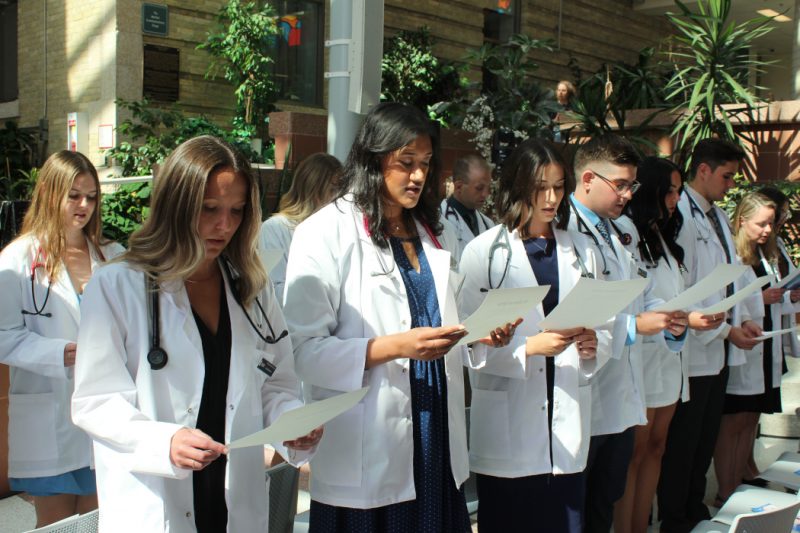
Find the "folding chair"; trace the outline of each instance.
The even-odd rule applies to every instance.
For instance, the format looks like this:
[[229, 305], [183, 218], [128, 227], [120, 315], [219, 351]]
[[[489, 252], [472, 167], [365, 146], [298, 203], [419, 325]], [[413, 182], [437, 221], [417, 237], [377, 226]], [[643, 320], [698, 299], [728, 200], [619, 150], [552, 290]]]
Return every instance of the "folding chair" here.
[[778, 459], [763, 472], [758, 477], [767, 481], [778, 484], [795, 491], [800, 490], [800, 453], [792, 452], [784, 452]]
[[282, 463], [266, 470], [266, 475], [269, 485], [269, 533], [292, 533], [297, 508], [299, 473], [295, 467], [288, 463]]
[[61, 520], [52, 524], [26, 532], [28, 533], [79, 533], [78, 525], [81, 516], [77, 514]]
[[789, 505], [737, 515], [729, 526], [716, 520], [716, 516], [712, 521], [703, 521], [693, 529], [691, 533], [792, 533], [795, 520], [800, 509], [800, 501], [795, 501]]

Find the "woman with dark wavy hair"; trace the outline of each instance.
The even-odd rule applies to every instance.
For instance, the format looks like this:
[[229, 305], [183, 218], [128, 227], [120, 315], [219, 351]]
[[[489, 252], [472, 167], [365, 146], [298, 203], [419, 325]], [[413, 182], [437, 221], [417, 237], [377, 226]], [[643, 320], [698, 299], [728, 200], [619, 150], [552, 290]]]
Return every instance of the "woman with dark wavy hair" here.
[[[454, 295], [455, 275], [451, 271], [451, 250], [456, 240], [451, 231], [442, 231], [437, 197], [439, 148], [435, 128], [419, 110], [403, 104], [381, 103], [369, 113], [352, 146], [342, 177], [343, 195], [298, 225], [289, 253], [286, 283], [285, 311], [295, 350], [296, 369], [313, 401], [369, 385], [368, 394], [356, 408], [326, 424], [326, 435], [312, 464], [310, 531], [363, 531], [470, 531], [469, 518], [461, 486], [468, 476], [462, 363], [466, 348], [454, 346], [466, 333], [459, 323]], [[483, 341], [500, 344], [504, 335]]]
[[[634, 452], [628, 471], [628, 480], [623, 498], [616, 503], [614, 530], [621, 532], [646, 532], [652, 504], [660, 474], [661, 461], [669, 427], [678, 400], [688, 401], [688, 360], [681, 356], [679, 343], [665, 343], [659, 335], [643, 337], [642, 349], [648, 425], [636, 427]], [[665, 158], [647, 157], [637, 167], [637, 179], [641, 186], [626, 207], [626, 214], [633, 222], [640, 236], [636, 258], [642, 268], [652, 280], [654, 294], [666, 302], [683, 291], [683, 250], [675, 239], [684, 220], [677, 206], [682, 186], [681, 172], [675, 164]]]

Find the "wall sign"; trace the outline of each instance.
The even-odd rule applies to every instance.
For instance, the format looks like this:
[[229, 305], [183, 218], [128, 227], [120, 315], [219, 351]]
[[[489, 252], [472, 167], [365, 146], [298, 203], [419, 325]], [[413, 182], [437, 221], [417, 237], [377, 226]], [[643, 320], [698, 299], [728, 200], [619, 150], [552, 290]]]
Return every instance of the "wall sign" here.
[[142, 33], [164, 37], [168, 35], [169, 26], [168, 21], [168, 7], [163, 5], [144, 3], [142, 6]]

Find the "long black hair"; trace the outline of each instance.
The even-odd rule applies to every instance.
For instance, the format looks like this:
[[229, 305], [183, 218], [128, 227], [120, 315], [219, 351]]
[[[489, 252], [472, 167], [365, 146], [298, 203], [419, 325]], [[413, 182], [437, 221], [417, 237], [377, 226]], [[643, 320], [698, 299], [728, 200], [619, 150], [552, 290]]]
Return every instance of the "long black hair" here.
[[641, 256], [652, 263], [656, 263], [660, 257], [667, 257], [658, 233], [660, 233], [669, 250], [681, 265], [684, 259], [684, 251], [676, 240], [683, 223], [683, 218], [680, 210], [676, 209], [670, 218], [664, 199], [670, 190], [672, 173], [677, 172], [682, 175], [678, 166], [666, 159], [652, 156], [643, 159], [637, 168], [637, 179], [641, 186], [626, 207], [626, 213], [633, 221], [640, 235], [639, 249]]
[[438, 196], [439, 177], [440, 172], [438, 131], [431, 121], [418, 109], [406, 104], [386, 102], [374, 107], [367, 116], [354, 141], [346, 161], [341, 179], [341, 195], [352, 192], [355, 204], [366, 216], [368, 228], [374, 243], [382, 248], [388, 246], [383, 208], [384, 176], [382, 170], [382, 160], [390, 154], [410, 144], [419, 136], [427, 136], [431, 139], [432, 154], [425, 183], [418, 203], [406, 216], [412, 215], [428, 226], [435, 235], [441, 234], [440, 211]]
[[575, 181], [562, 156], [551, 142], [540, 139], [528, 139], [516, 147], [504, 164], [498, 186], [496, 205], [496, 212], [501, 214], [503, 224], [510, 230], [519, 228], [521, 238], [528, 238], [527, 229], [533, 215], [532, 200], [543, 177], [544, 167], [549, 164], [556, 164], [562, 168], [565, 180], [564, 195], [557, 209], [556, 228], [566, 229], [570, 212], [568, 198], [575, 188]]

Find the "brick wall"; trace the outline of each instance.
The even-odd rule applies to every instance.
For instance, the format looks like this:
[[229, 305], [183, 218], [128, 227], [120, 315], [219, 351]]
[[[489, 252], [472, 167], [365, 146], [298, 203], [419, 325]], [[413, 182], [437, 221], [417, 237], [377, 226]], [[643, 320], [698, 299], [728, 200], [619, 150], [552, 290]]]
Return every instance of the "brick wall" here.
[[[567, 0], [529, 0], [517, 2], [521, 5], [521, 31], [534, 38], [558, 40], [559, 8], [561, 4], [561, 48], [553, 52], [543, 52], [535, 56], [540, 65], [539, 76], [544, 82], [553, 84], [562, 78], [573, 79], [567, 66], [570, 55], [574, 56], [585, 73], [595, 72], [603, 62], [622, 60], [629, 62], [635, 61], [641, 48], [654, 45], [670, 31], [664, 18], [640, 14], [632, 10], [629, 1], [615, 0]], [[490, 0], [385, 0], [385, 34], [390, 35], [402, 29], [415, 29], [426, 24], [437, 41], [435, 52], [444, 58], [462, 61], [468, 49], [479, 47], [483, 41], [483, 9], [498, 5]], [[474, 65], [469, 77], [477, 81], [480, 77], [478, 65]]]

